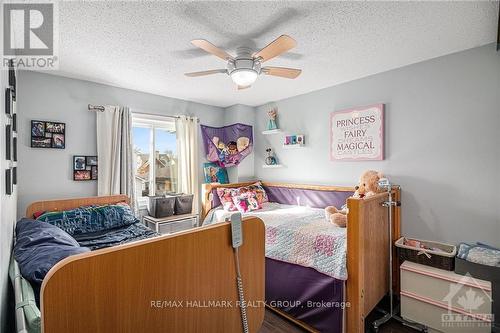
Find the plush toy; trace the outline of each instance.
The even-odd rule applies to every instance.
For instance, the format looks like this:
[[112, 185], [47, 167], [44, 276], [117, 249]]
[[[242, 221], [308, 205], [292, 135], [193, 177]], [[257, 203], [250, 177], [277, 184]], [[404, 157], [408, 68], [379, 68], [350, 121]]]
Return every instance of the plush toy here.
[[362, 198], [369, 197], [381, 192], [381, 191], [378, 185], [378, 181], [382, 178], [384, 178], [383, 173], [372, 170], [369, 170], [364, 172], [361, 176], [359, 181], [359, 185], [356, 187], [356, 191], [353, 197]]
[[[381, 192], [381, 191], [378, 185], [379, 180], [384, 177], [382, 173], [373, 170], [369, 170], [364, 172], [361, 176], [359, 180], [359, 184], [355, 188], [356, 190], [352, 197], [362, 199], [367, 198]], [[329, 206], [325, 208], [325, 216], [327, 220], [336, 225], [340, 227], [346, 227], [347, 223], [347, 215], [348, 211], [346, 203], [340, 210], [333, 206]]]
[[218, 149], [221, 150], [225, 150], [227, 148], [225, 144], [223, 142], [219, 142], [217, 146]]
[[343, 205], [340, 211], [335, 206], [329, 206], [325, 208], [325, 214], [326, 220], [340, 227], [345, 227], [347, 223], [347, 205]]
[[230, 155], [234, 155], [238, 153], [237, 147], [237, 143], [234, 141], [230, 141], [228, 144], [227, 149], [228, 147], [228, 152]]
[[240, 152], [246, 149], [249, 145], [250, 141], [248, 137], [239, 137], [237, 140], [237, 148], [238, 152]]

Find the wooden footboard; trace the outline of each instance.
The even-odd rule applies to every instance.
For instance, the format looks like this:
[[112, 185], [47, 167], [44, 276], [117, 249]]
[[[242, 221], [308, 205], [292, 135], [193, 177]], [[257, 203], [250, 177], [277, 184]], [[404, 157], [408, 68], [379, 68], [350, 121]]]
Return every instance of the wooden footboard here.
[[[366, 199], [360, 199], [348, 198], [348, 204], [349, 212], [347, 230], [347, 265], [348, 279], [346, 285], [346, 291], [347, 301], [351, 304], [347, 309], [347, 332], [365, 332], [365, 318], [388, 292], [389, 280], [389, 232], [388, 209], [381, 204], [388, 199], [388, 193], [382, 193]], [[394, 213], [393, 228], [393, 241], [398, 238], [400, 233], [399, 222], [399, 208], [392, 208]], [[399, 190], [394, 190], [394, 197], [399, 198]]]
[[[169, 235], [91, 252], [66, 258], [51, 269], [44, 280], [41, 293], [42, 326], [45, 333], [60, 332], [212, 332], [241, 332], [242, 328], [236, 283], [235, 264], [229, 222], [196, 229], [173, 235]], [[246, 218], [243, 224], [244, 241], [239, 253], [245, 298], [249, 305], [247, 312], [250, 332], [256, 332], [260, 329], [264, 316], [264, 226], [261, 220], [254, 218]]]

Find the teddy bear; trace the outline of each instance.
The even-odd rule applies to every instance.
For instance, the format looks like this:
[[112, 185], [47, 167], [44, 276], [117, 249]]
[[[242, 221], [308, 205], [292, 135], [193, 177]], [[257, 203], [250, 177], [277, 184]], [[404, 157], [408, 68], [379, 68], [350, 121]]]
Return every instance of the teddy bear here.
[[[355, 191], [352, 197], [355, 198], [362, 199], [367, 198], [381, 192], [381, 191], [378, 185], [379, 180], [384, 177], [382, 173], [372, 170], [367, 170], [360, 176], [359, 183], [355, 188]], [[347, 212], [348, 214], [347, 204], [344, 204], [340, 210], [333, 206], [329, 206], [325, 208], [325, 216], [327, 220], [336, 225], [340, 227], [346, 227], [347, 223]]]

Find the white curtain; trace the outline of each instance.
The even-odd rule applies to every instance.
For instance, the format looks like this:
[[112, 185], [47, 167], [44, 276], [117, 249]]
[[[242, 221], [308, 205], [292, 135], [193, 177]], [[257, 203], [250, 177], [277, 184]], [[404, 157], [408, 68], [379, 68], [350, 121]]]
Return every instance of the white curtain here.
[[131, 112], [128, 107], [106, 106], [104, 112], [97, 112], [97, 142], [98, 164], [98, 196], [105, 195], [126, 194], [130, 199], [130, 203], [132, 208], [137, 212], [137, 206], [135, 188], [135, 180], [133, 160], [132, 125]]
[[181, 192], [194, 195], [193, 202], [193, 211], [198, 213], [199, 188], [198, 177], [198, 117], [179, 116], [176, 120], [177, 153], [178, 159], [178, 191]]

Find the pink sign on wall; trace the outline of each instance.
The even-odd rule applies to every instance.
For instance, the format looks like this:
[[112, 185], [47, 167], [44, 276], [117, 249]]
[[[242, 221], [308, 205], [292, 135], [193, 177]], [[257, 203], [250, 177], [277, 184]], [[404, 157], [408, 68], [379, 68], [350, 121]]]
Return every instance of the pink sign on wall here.
[[343, 160], [347, 161], [370, 160], [384, 160], [384, 104], [377, 104], [368, 106], [337, 111], [331, 113], [330, 122], [330, 152], [331, 160]]

